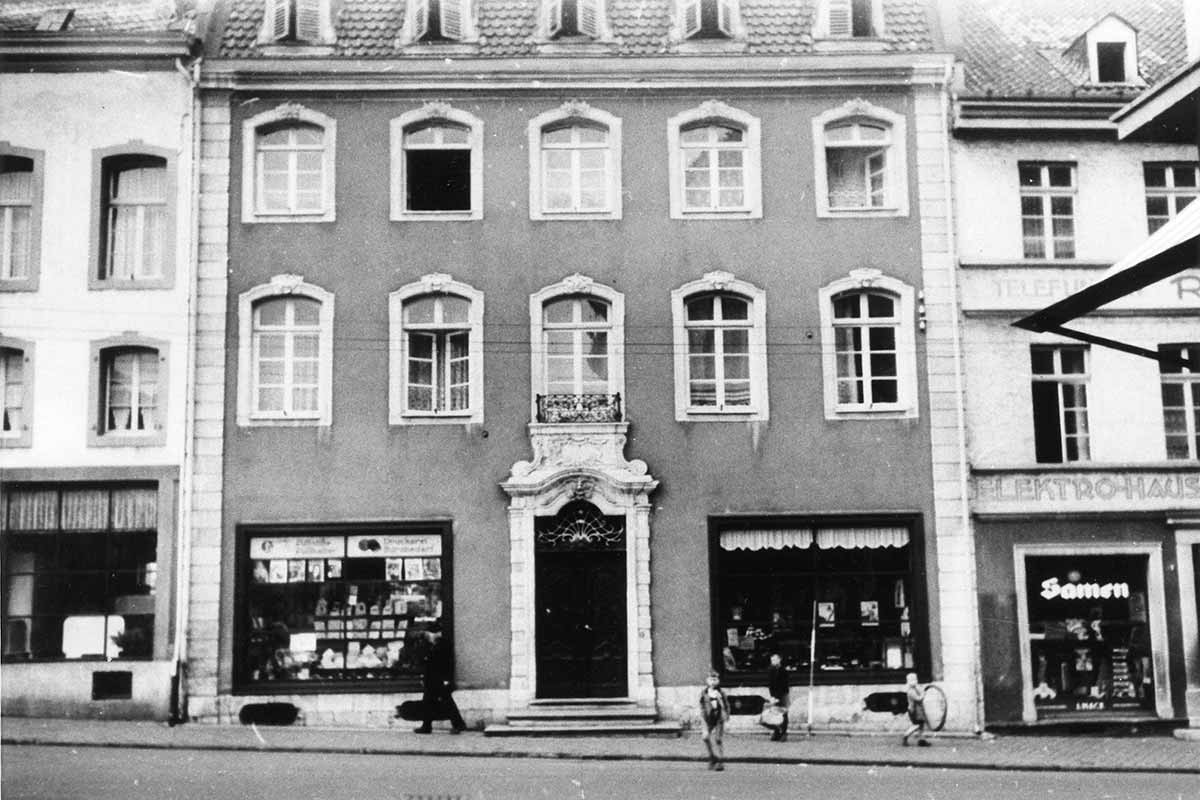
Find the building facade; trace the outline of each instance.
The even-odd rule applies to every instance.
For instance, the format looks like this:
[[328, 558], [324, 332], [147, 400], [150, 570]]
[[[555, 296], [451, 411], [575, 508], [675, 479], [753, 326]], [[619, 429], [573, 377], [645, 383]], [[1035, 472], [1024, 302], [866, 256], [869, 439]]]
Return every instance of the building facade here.
[[4, 406], [1, 448], [4, 570], [3, 714], [166, 718], [173, 714], [181, 638], [177, 589], [186, 561], [184, 497], [188, 402], [193, 200], [193, 40], [187, 20], [151, 3], [114, 2], [47, 11], [45, 3], [13, 2], [0, 9], [0, 55], [7, 65], [0, 79], [0, 214], [0, 380]]
[[424, 629], [438, 621], [452, 640], [459, 702], [471, 723], [494, 723], [547, 701], [612, 702], [686, 721], [706, 672], [715, 665], [734, 694], [764, 695], [767, 653], [778, 651], [794, 674], [794, 719], [804, 718], [811, 673], [816, 724], [881, 727], [898, 723], [862, 709], [867, 693], [900, 688], [908, 670], [945, 682], [955, 728], [978, 725], [973, 546], [966, 523], [950, 197], [948, 57], [932, 10], [911, 0], [869, 3], [699, 2], [342, 3], [235, 1], [216, 13], [203, 72], [195, 452], [209, 457], [197, 465], [192, 508], [188, 702], [193, 719], [229, 720], [248, 702], [290, 701], [308, 722], [385, 722], [418, 685]]
[[[1107, 3], [1102, 11], [1083, 3], [1036, 10], [1030, 3], [961, 3], [963, 77], [955, 101], [954, 161], [968, 435], [978, 583], [985, 718], [989, 724], [1187, 717], [1186, 687], [1194, 674], [1196, 642], [1196, 524], [1200, 504], [1195, 375], [1186, 367], [1055, 334], [1034, 334], [1011, 327], [1012, 321], [1088, 285], [1196, 198], [1199, 173], [1196, 145], [1160, 135], [1120, 141], [1110, 116], [1140, 93], [1197, 57], [1198, 21], [1184, 3]], [[1102, 308], [1073, 326], [1088, 336], [1124, 342], [1166, 355], [1194, 355], [1197, 347], [1200, 272], [1190, 269]]]

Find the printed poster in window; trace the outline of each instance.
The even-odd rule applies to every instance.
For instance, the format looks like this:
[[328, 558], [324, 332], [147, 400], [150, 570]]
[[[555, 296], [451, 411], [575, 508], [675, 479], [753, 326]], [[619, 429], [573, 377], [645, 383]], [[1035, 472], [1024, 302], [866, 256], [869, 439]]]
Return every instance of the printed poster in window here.
[[285, 559], [272, 559], [269, 563], [269, 583], [286, 583], [288, 579], [288, 561]]
[[336, 580], [342, 577], [342, 559], [326, 559], [326, 578], [329, 580]]
[[836, 604], [832, 602], [819, 602], [817, 605], [817, 616], [820, 627], [833, 627], [836, 623]]
[[288, 562], [288, 583], [300, 582], [304, 582], [306, 577], [306, 563], [304, 559], [290, 559]]
[[416, 558], [405, 559], [405, 580], [410, 581], [422, 581], [427, 579], [427, 574], [425, 570], [425, 565], [426, 559]]
[[255, 560], [252, 573], [254, 583], [267, 583], [271, 580], [267, 561], [263, 560]]
[[307, 561], [308, 581], [316, 583], [323, 583], [325, 579], [325, 561], [321, 559], [316, 559]]
[[399, 581], [403, 580], [403, 558], [388, 557], [385, 561], [385, 572], [386, 580], [391, 581]]
[[879, 626], [879, 605], [878, 601], [860, 601], [860, 621], [863, 626]]
[[438, 558], [422, 558], [421, 560], [426, 577], [425, 580], [441, 580], [441, 560]]

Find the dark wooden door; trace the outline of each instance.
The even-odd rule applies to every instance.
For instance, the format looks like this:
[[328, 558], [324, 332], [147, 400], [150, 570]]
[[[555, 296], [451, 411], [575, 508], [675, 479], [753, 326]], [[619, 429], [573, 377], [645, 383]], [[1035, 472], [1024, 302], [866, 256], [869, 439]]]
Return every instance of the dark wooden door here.
[[602, 517], [588, 503], [566, 507], [557, 517], [539, 521], [536, 554], [536, 629], [537, 697], [544, 698], [627, 697], [626, 594], [626, 575], [623, 520]]

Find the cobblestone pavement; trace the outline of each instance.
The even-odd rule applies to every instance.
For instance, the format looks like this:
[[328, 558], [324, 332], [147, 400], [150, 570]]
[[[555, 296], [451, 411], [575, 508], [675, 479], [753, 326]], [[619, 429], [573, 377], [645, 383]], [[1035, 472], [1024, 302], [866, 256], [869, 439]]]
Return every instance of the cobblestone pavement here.
[[[163, 723], [13, 718], [0, 719], [0, 740], [6, 745], [41, 744], [72, 746], [123, 747], [438, 755], [469, 757], [560, 758], [611, 760], [703, 760], [705, 748], [694, 732], [678, 737], [600, 736], [493, 738], [474, 731], [453, 737], [445, 728], [428, 737], [413, 734], [409, 726], [385, 729], [225, 726], [192, 723], [171, 728]], [[730, 762], [901, 765], [920, 767], [1058, 771], [1161, 772], [1200, 773], [1200, 741], [1188, 741], [1168, 736], [1124, 737], [1030, 735], [932, 736], [930, 748], [902, 747], [897, 736], [817, 734], [811, 737], [793, 733], [787, 742], [771, 742], [765, 732], [727, 735], [726, 752]]]

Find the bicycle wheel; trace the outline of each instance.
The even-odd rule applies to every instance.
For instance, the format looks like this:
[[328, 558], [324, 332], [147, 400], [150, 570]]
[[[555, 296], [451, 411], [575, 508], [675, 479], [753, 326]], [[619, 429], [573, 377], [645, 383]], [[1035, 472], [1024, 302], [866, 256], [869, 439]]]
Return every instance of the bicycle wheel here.
[[943, 690], [935, 684], [930, 684], [925, 687], [923, 704], [927, 725], [931, 731], [941, 731], [946, 722], [948, 706], [946, 696]]

